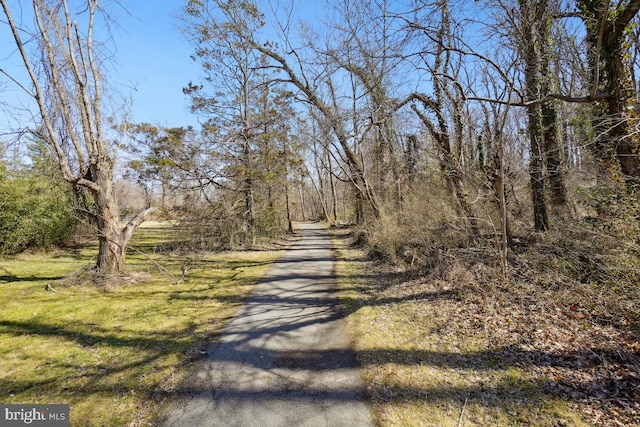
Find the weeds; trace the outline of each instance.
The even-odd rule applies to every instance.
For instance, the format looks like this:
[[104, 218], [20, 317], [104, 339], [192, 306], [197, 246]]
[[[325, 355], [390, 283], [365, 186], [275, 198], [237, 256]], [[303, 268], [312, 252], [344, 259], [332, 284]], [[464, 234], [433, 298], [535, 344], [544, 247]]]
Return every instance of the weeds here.
[[[362, 249], [347, 246], [342, 249], [343, 298], [349, 311], [348, 322], [380, 424], [433, 426], [480, 425], [504, 426], [521, 425], [552, 426], [635, 425], [640, 423], [640, 354], [638, 306], [638, 255], [619, 240], [608, 237], [588, 224], [556, 224], [556, 230], [533, 238], [520, 237], [515, 251], [509, 254], [509, 276], [503, 281], [497, 250], [490, 245], [469, 245], [449, 235], [442, 239], [433, 234], [424, 238], [426, 246], [415, 246], [416, 256], [382, 257], [368, 258]], [[399, 236], [406, 236], [407, 230], [395, 223]], [[409, 238], [400, 238], [399, 244], [405, 245]]]

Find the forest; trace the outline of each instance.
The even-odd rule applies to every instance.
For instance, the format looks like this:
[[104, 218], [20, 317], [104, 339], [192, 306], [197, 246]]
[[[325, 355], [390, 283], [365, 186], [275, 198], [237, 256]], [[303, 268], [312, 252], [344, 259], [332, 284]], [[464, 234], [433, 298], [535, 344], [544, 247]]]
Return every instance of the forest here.
[[[4, 12], [1, 25], [9, 27], [25, 73], [17, 77], [0, 69], [4, 85], [17, 85], [30, 99], [30, 123], [19, 129], [4, 129], [0, 145], [0, 261], [22, 254], [67, 247], [80, 238], [96, 243], [90, 274], [97, 285], [127, 280], [127, 249], [146, 220], [172, 225], [175, 235], [163, 250], [190, 254], [254, 250], [292, 235], [296, 221], [321, 221], [343, 242], [344, 276], [353, 278], [344, 300], [348, 311], [374, 305], [399, 324], [407, 322], [431, 340], [430, 345], [473, 353], [479, 360], [458, 365], [461, 370], [483, 364], [527, 372], [511, 380], [521, 385], [507, 413], [531, 396], [549, 395], [570, 403], [568, 413], [550, 411], [531, 425], [637, 425], [640, 421], [640, 113], [640, 0], [324, 0], [320, 2], [284, 0], [186, 0], [175, 23], [192, 47], [191, 59], [202, 69], [199, 75], [185, 76], [183, 92], [200, 126], [166, 127], [156, 123], [131, 123], [114, 100], [102, 37], [105, 27], [115, 26], [101, 0], [32, 0], [23, 10], [8, 0], [0, 0]], [[398, 404], [420, 399], [398, 385], [407, 378], [399, 377], [397, 386], [373, 388], [381, 425], [403, 425]], [[358, 334], [375, 333], [374, 320], [362, 311], [351, 321]], [[487, 369], [459, 396], [475, 396], [488, 384]], [[507, 425], [524, 425], [535, 409], [502, 421]], [[490, 414], [478, 410], [474, 425], [496, 425]], [[374, 384], [384, 374], [372, 368], [363, 375]], [[10, 114], [19, 108], [7, 100], [1, 107]], [[488, 400], [506, 398], [497, 386]]]

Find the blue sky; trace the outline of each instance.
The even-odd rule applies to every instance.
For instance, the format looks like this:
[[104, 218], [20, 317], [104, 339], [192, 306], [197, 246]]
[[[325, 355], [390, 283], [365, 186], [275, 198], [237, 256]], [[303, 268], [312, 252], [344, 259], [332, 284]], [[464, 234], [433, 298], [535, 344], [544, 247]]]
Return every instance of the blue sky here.
[[[172, 127], [189, 125], [198, 126], [198, 118], [189, 111], [189, 101], [181, 91], [190, 81], [198, 82], [201, 75], [200, 66], [189, 59], [194, 50], [180, 30], [181, 23], [179, 17], [186, 0], [119, 0], [120, 6], [110, 2], [103, 2], [111, 16], [118, 24], [111, 28], [114, 38], [111, 43], [117, 49], [111, 66], [106, 70], [110, 82], [118, 92], [115, 96], [132, 100], [130, 120], [134, 122], [147, 122], [157, 125]], [[0, 108], [0, 133], [4, 130], [29, 126], [33, 120], [30, 113], [15, 108], [15, 104], [27, 106], [31, 102], [20, 89], [0, 74], [0, 107], [4, 99], [9, 107]], [[0, 67], [23, 82], [28, 81], [7, 24], [0, 22]], [[30, 1], [9, 0], [15, 20], [20, 22], [22, 15], [30, 23]], [[314, 0], [296, 0], [296, 13], [317, 17], [311, 13], [317, 5]], [[4, 20], [4, 14], [0, 12], [0, 19]], [[32, 104], [29, 109], [35, 111]]]
[[197, 119], [189, 112], [188, 101], [181, 90], [191, 80], [196, 80], [200, 74], [199, 66], [190, 59], [192, 48], [179, 29], [179, 21], [177, 17], [184, 2], [179, 0], [167, 1], [155, 1], [139, 0], [124, 2], [130, 16], [120, 10], [118, 14], [123, 16], [118, 21], [119, 28], [115, 31], [117, 51], [114, 66], [114, 80], [121, 84], [122, 93], [131, 95], [133, 102], [132, 110], [133, 120], [137, 122], [148, 122], [165, 126], [197, 125]]
[[[131, 99], [131, 122], [147, 122], [163, 126], [176, 126], [197, 125], [198, 119], [189, 112], [189, 103], [182, 91], [189, 81], [197, 81], [200, 74], [199, 66], [190, 59], [192, 48], [179, 29], [179, 16], [184, 0], [155, 1], [147, 0], [121, 0], [123, 7], [113, 6], [109, 8], [113, 18], [117, 21], [117, 26], [112, 29], [116, 50], [112, 65], [106, 70], [110, 81], [117, 92], [116, 97]], [[4, 76], [0, 76], [0, 100], [4, 106], [0, 110], [0, 129], [4, 130], [27, 126], [32, 122], [31, 115], [26, 109], [34, 110], [32, 103], [24, 93]], [[0, 67], [26, 84], [28, 80], [7, 25], [3, 21], [0, 25]], [[28, 17], [30, 4], [25, 3], [20, 11], [20, 2], [12, 1], [14, 19], [18, 21], [23, 12]], [[0, 19], [5, 16], [0, 12]]]
[[[131, 99], [129, 120], [136, 123], [147, 122], [156, 125], [171, 127], [192, 125], [198, 127], [198, 118], [189, 111], [189, 101], [181, 90], [191, 81], [198, 82], [201, 75], [200, 66], [189, 59], [194, 50], [180, 30], [181, 23], [179, 17], [186, 0], [119, 0], [121, 6], [108, 2], [103, 2], [117, 25], [111, 29], [113, 33], [112, 45], [117, 48], [110, 67], [106, 70], [110, 82], [117, 92], [115, 98]], [[15, 104], [29, 106], [30, 102], [20, 89], [5, 77], [0, 75], [0, 135], [5, 130], [32, 126], [34, 106], [30, 105], [30, 111], [15, 108]], [[0, 25], [0, 67], [26, 83], [28, 81], [7, 25], [3, 21]], [[316, 0], [295, 0], [295, 16], [317, 22], [320, 14]], [[30, 1], [18, 0], [9, 0], [14, 17], [18, 22], [23, 14], [26, 21], [30, 21]], [[0, 19], [5, 17], [0, 12]]]

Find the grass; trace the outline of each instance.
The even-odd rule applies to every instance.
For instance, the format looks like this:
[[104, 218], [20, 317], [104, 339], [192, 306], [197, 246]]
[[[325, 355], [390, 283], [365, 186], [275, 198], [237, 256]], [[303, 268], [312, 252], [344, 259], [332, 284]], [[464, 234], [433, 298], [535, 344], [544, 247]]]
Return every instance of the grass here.
[[[239, 307], [243, 298], [280, 252], [276, 251], [257, 251], [193, 254], [153, 251], [174, 236], [171, 227], [155, 224], [140, 230], [131, 245], [139, 249], [128, 253], [127, 266], [137, 280], [135, 284], [103, 288], [90, 285], [68, 286], [59, 280], [93, 262], [95, 248], [91, 246], [45, 253], [25, 254], [0, 260], [0, 299], [4, 302], [0, 308], [0, 400], [4, 403], [61, 403], [71, 405], [71, 425], [93, 426], [150, 425], [182, 376], [220, 327]], [[188, 269], [182, 281], [172, 285], [173, 278], [181, 278], [185, 264]], [[44, 290], [49, 282], [53, 291]]]
[[[347, 326], [362, 368], [368, 394], [372, 400], [376, 422], [382, 426], [590, 426], [585, 408], [579, 400], [549, 392], [553, 380], [537, 365], [537, 353], [520, 346], [521, 336], [517, 335], [515, 320], [509, 327], [512, 318], [508, 312], [494, 312], [489, 316], [482, 305], [466, 294], [478, 289], [465, 290], [463, 285], [473, 273], [472, 268], [459, 271], [446, 280], [424, 274], [391, 271], [388, 265], [382, 267], [366, 259], [363, 250], [351, 247], [345, 231], [334, 232], [342, 241], [338, 266], [338, 274], [343, 304], [347, 313]], [[504, 321], [504, 327], [493, 327], [496, 317]]]

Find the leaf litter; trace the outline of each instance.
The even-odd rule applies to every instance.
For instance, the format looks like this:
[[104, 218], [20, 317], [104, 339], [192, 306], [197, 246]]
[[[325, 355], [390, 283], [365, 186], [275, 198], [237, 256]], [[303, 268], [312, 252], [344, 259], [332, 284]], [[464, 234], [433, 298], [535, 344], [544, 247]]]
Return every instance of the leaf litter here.
[[[357, 262], [359, 271], [368, 273], [365, 278], [351, 282], [348, 293], [359, 298], [358, 307], [384, 307], [371, 323], [355, 332], [356, 347], [365, 348], [366, 334], [383, 334], [389, 341], [377, 339], [391, 349], [413, 342], [412, 348], [441, 349], [433, 352], [414, 352], [410, 362], [399, 358], [407, 353], [390, 351], [384, 358], [369, 356], [366, 351], [360, 352], [370, 393], [383, 424], [400, 424], [401, 415], [388, 415], [382, 407], [390, 402], [426, 400], [434, 388], [408, 387], [399, 383], [413, 375], [401, 372], [403, 367], [429, 365], [439, 369], [443, 388], [460, 391], [448, 397], [459, 404], [464, 400], [466, 413], [457, 415], [469, 425], [510, 424], [516, 421], [524, 425], [564, 425], [627, 426], [640, 425], [640, 336], [636, 317], [612, 310], [600, 287], [589, 283], [581, 283], [553, 273], [545, 274], [523, 262], [512, 266], [508, 283], [500, 283], [499, 267], [462, 251], [428, 271], [408, 271], [379, 262], [364, 259], [362, 252], [354, 248], [342, 250], [351, 262]], [[567, 403], [567, 411], [577, 415], [580, 422], [551, 412], [545, 419], [546, 401], [555, 399]], [[486, 413], [474, 407], [474, 401], [493, 407], [504, 406], [507, 419], [499, 422], [500, 415]], [[528, 412], [518, 407], [518, 401], [534, 407]], [[453, 419], [456, 412], [450, 407], [446, 412]], [[514, 385], [505, 387], [510, 375]], [[436, 404], [444, 409], [446, 398]], [[413, 383], [419, 383], [414, 370]], [[632, 305], [618, 305], [633, 310]], [[437, 361], [438, 354], [446, 360]]]

